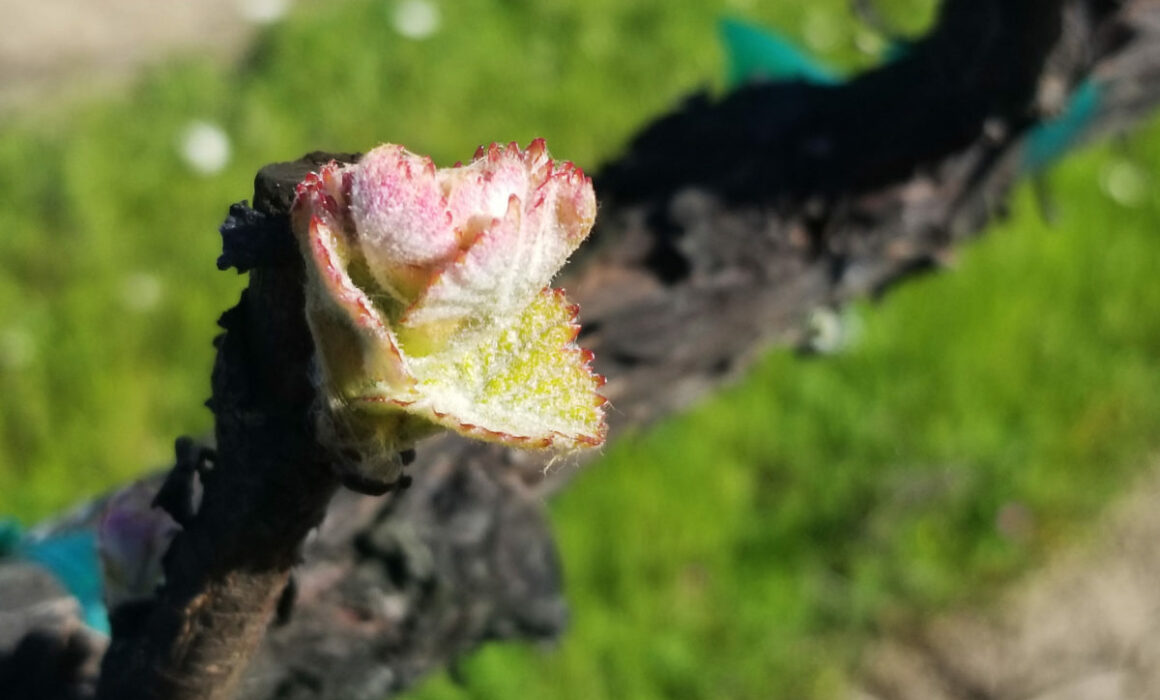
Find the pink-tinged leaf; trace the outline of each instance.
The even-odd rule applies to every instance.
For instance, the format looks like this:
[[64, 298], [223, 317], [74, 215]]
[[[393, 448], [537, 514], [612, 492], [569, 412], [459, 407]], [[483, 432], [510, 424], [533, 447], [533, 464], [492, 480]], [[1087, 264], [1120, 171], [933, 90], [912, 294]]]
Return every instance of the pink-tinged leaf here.
[[538, 291], [546, 286], [589, 232], [595, 219], [596, 203], [590, 180], [568, 162], [557, 168], [545, 154], [528, 158], [505, 155], [510, 151], [504, 151], [494, 158], [496, 167], [508, 167], [512, 162], [535, 168], [525, 191], [509, 193], [503, 212], [488, 222], [468, 250], [444, 268], [414, 305], [408, 309], [401, 322], [405, 328], [420, 328], [427, 324], [471, 319], [478, 316], [508, 316], [527, 305]]
[[489, 225], [493, 219], [503, 217], [507, 209], [509, 198], [514, 195], [523, 199], [529, 189], [532, 173], [528, 159], [513, 142], [503, 149], [497, 143], [480, 151], [475, 159], [467, 165], [456, 168], [440, 170], [438, 176], [447, 196], [448, 207], [455, 227], [460, 230], [466, 243], [471, 243], [472, 234]]
[[294, 209], [294, 225], [308, 263], [308, 315], [337, 432], [348, 431], [347, 444], [368, 455], [371, 442], [391, 449], [426, 432], [424, 425], [438, 424], [475, 437], [521, 446], [569, 449], [601, 443], [605, 432], [599, 379], [588, 367], [592, 355], [576, 347], [575, 308], [547, 284], [591, 229], [597, 208], [590, 180], [571, 163], [556, 164], [539, 138], [523, 152], [515, 145], [482, 147], [471, 164], [437, 171], [429, 160], [392, 145], [378, 147], [353, 166], [330, 165], [301, 183]]
[[453, 257], [459, 252], [460, 244], [434, 164], [429, 158], [416, 155], [398, 145], [384, 145], [370, 151], [356, 165], [349, 168], [350, 183], [349, 210], [358, 241], [372, 274], [381, 287], [403, 301], [411, 301], [416, 291], [422, 288], [428, 269]]
[[[341, 228], [343, 222], [342, 203], [327, 192], [327, 184], [339, 181], [338, 166], [331, 164], [323, 168], [322, 177], [305, 181], [300, 187], [294, 207], [295, 229], [307, 261], [307, 315], [328, 385], [354, 392], [367, 383], [391, 385], [403, 394], [412, 382], [394, 335], [371, 297], [353, 281], [350, 275], [351, 263], [360, 257], [360, 251], [352, 248]], [[317, 342], [319, 337], [327, 338], [326, 342]]]

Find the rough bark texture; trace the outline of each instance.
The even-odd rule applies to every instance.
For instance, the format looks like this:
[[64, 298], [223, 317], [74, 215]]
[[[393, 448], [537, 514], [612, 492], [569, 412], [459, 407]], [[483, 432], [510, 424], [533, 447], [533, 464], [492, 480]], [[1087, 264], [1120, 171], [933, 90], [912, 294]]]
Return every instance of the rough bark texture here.
[[[98, 698], [215, 698], [232, 696], [250, 657], [264, 635], [291, 570], [299, 561], [301, 544], [308, 532], [320, 523], [338, 482], [315, 438], [311, 411], [316, 395], [309, 377], [313, 346], [303, 315], [303, 266], [299, 257], [285, 253], [295, 245], [288, 226], [285, 190], [262, 190], [266, 177], [260, 173], [255, 205], [271, 224], [265, 228], [249, 225], [250, 232], [281, 231], [266, 247], [244, 249], [255, 256], [268, 249], [277, 254], [240, 260], [241, 253], [227, 243], [222, 263], [243, 268], [253, 263], [249, 284], [237, 306], [223, 314], [219, 323], [226, 331], [214, 341], [218, 352], [212, 379], [217, 453], [211, 468], [200, 472], [202, 491], [200, 505], [171, 544], [164, 559], [165, 581], [154, 602], [144, 608], [112, 610], [113, 636], [103, 664]], [[191, 500], [194, 490], [177, 485], [171, 490]], [[189, 469], [173, 471], [175, 479], [196, 478]], [[186, 507], [163, 503], [179, 520]]]
[[[1121, 127], [1160, 97], [1160, 9], [1153, 0], [947, 0], [937, 27], [902, 59], [837, 88], [790, 84], [751, 86], [717, 102], [700, 95], [646, 129], [596, 181], [602, 208], [594, 241], [575, 262], [563, 284], [583, 308], [584, 344], [597, 352], [597, 369], [609, 378], [613, 434], [679, 409], [742, 369], [769, 343], [799, 343], [807, 314], [860, 295], [876, 294], [911, 273], [937, 267], [956, 243], [976, 233], [999, 208], [1018, 172], [1025, 129], [1059, 110], [1074, 84], [1090, 75], [1106, 86], [1104, 109], [1093, 128]], [[271, 627], [239, 690], [247, 698], [378, 698], [399, 690], [493, 638], [554, 638], [567, 622], [559, 569], [541, 501], [566, 483], [574, 469], [555, 469], [544, 478], [541, 458], [444, 437], [421, 445], [410, 488], [376, 500], [340, 490], [318, 532], [308, 539], [297, 575], [297, 604], [285, 623]], [[255, 375], [220, 366], [214, 375], [220, 458], [206, 483], [205, 505], [169, 556], [170, 584], [143, 626], [130, 631], [151, 640], [141, 645], [118, 632], [105, 665], [110, 684], [164, 665], [192, 670], [212, 662], [210, 680], [158, 676], [175, 693], [235, 677], [242, 660], [215, 657], [232, 635], [261, 635], [296, 553], [297, 542], [318, 519], [335, 482], [310, 440], [311, 428], [295, 418], [310, 399], [304, 376], [284, 374], [304, 356], [297, 268], [261, 241], [284, 234], [285, 222], [237, 211], [233, 263], [260, 269], [241, 307], [227, 316], [221, 361], [262, 370]], [[275, 214], [304, 164], [264, 171], [256, 207]], [[275, 469], [274, 490], [255, 494], [255, 512], [240, 513], [221, 505], [238, 502], [226, 491], [256, 487], [236, 474], [266, 472]], [[172, 639], [187, 621], [221, 634], [192, 649], [151, 642]], [[275, 293], [287, 295], [271, 318], [258, 313]], [[210, 610], [197, 605], [206, 590], [221, 598]], [[292, 495], [305, 488], [318, 496], [304, 501]], [[280, 396], [277, 402], [256, 405], [256, 396]], [[88, 697], [86, 688], [73, 682], [74, 697]], [[293, 358], [275, 361], [271, 347]]]

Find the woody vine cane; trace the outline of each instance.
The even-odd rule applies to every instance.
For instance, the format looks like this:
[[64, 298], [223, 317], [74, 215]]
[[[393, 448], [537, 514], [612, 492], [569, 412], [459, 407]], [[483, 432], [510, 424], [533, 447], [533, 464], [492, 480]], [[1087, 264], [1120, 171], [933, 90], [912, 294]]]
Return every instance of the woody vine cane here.
[[[254, 210], [236, 206], [226, 226], [223, 264], [251, 270], [250, 284], [238, 306], [223, 315], [211, 404], [216, 416], [217, 460], [201, 474], [205, 495], [164, 556], [164, 581], [148, 604], [114, 612], [114, 636], [101, 673], [101, 697], [228, 698], [264, 632], [307, 532], [318, 523], [339, 480], [357, 490], [383, 492], [402, 473], [400, 454], [421, 438], [446, 427], [471, 437], [522, 447], [571, 451], [602, 443], [606, 431], [599, 377], [590, 371], [591, 354], [575, 346], [577, 309], [547, 283], [591, 229], [596, 210], [591, 182], [575, 165], [553, 161], [541, 139], [522, 150], [515, 145], [483, 147], [467, 165], [444, 169], [398, 146], [380, 146], [353, 164], [318, 157], [259, 175]], [[294, 193], [262, 185], [284, 180], [287, 168], [302, 168], [302, 180]], [[301, 256], [286, 252], [291, 227]]]

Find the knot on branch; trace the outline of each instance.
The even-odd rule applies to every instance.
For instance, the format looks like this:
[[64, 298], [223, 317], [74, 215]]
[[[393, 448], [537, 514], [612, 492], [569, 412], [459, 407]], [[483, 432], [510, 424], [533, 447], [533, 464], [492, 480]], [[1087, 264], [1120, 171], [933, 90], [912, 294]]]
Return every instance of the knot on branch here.
[[222, 252], [217, 261], [217, 266], [221, 271], [234, 267], [240, 274], [259, 267], [288, 265], [295, 261], [298, 254], [296, 244], [288, 230], [288, 218], [284, 215], [269, 215], [249, 207], [245, 200], [231, 205], [228, 216], [219, 228], [222, 239]]

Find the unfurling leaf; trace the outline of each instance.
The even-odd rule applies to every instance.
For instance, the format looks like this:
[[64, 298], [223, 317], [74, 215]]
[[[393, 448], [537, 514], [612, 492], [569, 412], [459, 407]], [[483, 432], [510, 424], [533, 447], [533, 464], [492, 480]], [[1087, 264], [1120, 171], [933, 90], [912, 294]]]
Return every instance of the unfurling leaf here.
[[519, 446], [568, 450], [601, 444], [606, 433], [599, 377], [590, 370], [591, 354], [575, 345], [577, 308], [548, 283], [592, 228], [597, 206], [591, 182], [575, 165], [552, 161], [542, 139], [521, 150], [514, 144], [481, 148], [469, 164], [443, 169], [395, 144], [377, 147], [352, 166], [329, 163], [299, 185], [293, 211], [294, 228], [307, 262], [307, 314], [318, 357], [322, 384], [338, 442], [365, 457], [403, 449], [439, 425], [473, 437]]

